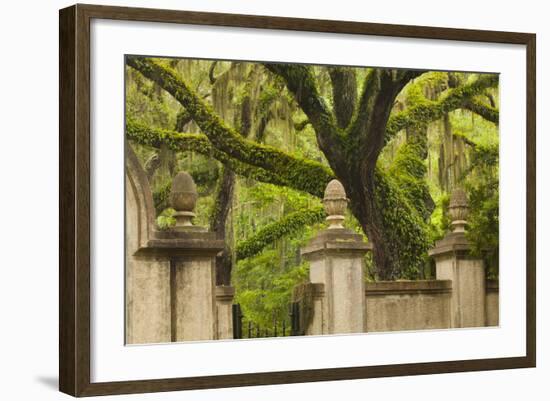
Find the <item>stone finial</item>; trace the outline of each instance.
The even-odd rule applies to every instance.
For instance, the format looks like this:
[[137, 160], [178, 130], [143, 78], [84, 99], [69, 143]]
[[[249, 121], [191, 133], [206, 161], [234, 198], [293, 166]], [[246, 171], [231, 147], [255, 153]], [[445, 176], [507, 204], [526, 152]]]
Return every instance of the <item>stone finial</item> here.
[[327, 214], [326, 220], [329, 224], [329, 229], [344, 228], [342, 224], [345, 218], [345, 213], [349, 200], [347, 199], [345, 190], [340, 181], [334, 179], [328, 183], [324, 193], [323, 203], [325, 211]]
[[195, 208], [198, 196], [196, 185], [191, 175], [183, 171], [177, 174], [173, 180], [170, 195], [170, 201], [171, 207], [175, 209], [176, 228], [192, 226], [192, 220], [196, 215], [192, 212]]
[[461, 233], [465, 232], [465, 226], [467, 223], [467, 218], [469, 213], [469, 209], [467, 195], [465, 191], [461, 188], [457, 188], [452, 191], [450, 201], [449, 207], [449, 211], [451, 218], [451, 224], [453, 228], [453, 232], [457, 233]]

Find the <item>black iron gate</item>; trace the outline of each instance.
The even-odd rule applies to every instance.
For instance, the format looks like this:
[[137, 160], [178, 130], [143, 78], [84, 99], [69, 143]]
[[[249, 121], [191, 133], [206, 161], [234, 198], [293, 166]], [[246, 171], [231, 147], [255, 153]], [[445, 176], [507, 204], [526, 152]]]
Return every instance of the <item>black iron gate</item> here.
[[279, 337], [304, 335], [303, 329], [300, 326], [300, 310], [298, 302], [294, 302], [289, 305], [288, 321], [286, 318], [280, 322], [274, 321], [272, 326], [268, 327], [262, 326], [251, 321], [247, 321], [243, 329], [243, 320], [244, 316], [240, 304], [232, 304], [232, 311], [233, 333], [233, 339], [252, 338]]

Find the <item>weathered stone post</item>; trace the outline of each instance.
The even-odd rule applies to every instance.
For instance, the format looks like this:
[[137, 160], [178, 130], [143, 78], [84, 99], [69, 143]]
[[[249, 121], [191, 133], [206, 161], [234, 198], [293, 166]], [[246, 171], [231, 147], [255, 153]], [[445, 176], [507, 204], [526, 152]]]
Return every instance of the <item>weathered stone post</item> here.
[[364, 256], [371, 247], [363, 241], [361, 235], [343, 227], [344, 216], [348, 202], [344, 188], [338, 180], [332, 180], [326, 187], [323, 202], [328, 218], [329, 228], [319, 233], [300, 253], [310, 262], [310, 282], [315, 286], [315, 293], [313, 297], [313, 315], [312, 320], [306, 329], [306, 334], [329, 334], [366, 332], [366, 308], [364, 266]]
[[216, 286], [217, 331], [217, 339], [229, 339], [233, 338], [233, 313], [232, 304], [234, 296], [234, 288], [230, 286]]
[[436, 263], [436, 279], [441, 280], [452, 280], [451, 310], [451, 327], [480, 327], [485, 326], [485, 270], [483, 260], [471, 255], [471, 245], [465, 235], [466, 220], [468, 216], [468, 203], [466, 193], [461, 189], [455, 189], [451, 195], [449, 210], [452, 220], [452, 232], [448, 233], [445, 238], [437, 242], [435, 248], [428, 253], [434, 258]]
[[204, 228], [192, 225], [192, 219], [196, 216], [193, 212], [198, 196], [195, 183], [190, 175], [185, 172], [179, 172], [173, 180], [170, 196], [170, 202], [175, 211], [176, 224], [172, 229], [165, 231], [157, 231], [146, 247], [140, 251], [145, 254], [156, 254], [169, 260], [170, 266], [170, 315], [171, 341], [208, 340], [216, 339], [218, 335], [215, 272], [215, 257], [224, 247], [224, 241], [216, 239], [215, 233], [209, 232]]

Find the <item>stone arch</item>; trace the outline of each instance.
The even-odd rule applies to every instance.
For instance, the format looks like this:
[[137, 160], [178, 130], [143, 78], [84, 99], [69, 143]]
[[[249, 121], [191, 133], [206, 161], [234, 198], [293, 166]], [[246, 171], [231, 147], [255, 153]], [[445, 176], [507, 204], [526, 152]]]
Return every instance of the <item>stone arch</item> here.
[[125, 269], [126, 307], [125, 316], [126, 328], [125, 332], [126, 344], [170, 342], [170, 261], [166, 258], [160, 258], [153, 255], [147, 256], [141, 255], [136, 251], [146, 249], [150, 240], [154, 238], [155, 226], [155, 212], [152, 195], [147, 177], [135, 153], [130, 145], [126, 142], [125, 159], [125, 226], [126, 258]]
[[147, 246], [147, 242], [151, 237], [155, 222], [155, 212], [152, 194], [147, 177], [135, 153], [129, 144], [126, 142], [125, 173], [125, 183], [126, 209], [125, 220], [126, 234], [126, 247], [134, 253], [140, 248]]

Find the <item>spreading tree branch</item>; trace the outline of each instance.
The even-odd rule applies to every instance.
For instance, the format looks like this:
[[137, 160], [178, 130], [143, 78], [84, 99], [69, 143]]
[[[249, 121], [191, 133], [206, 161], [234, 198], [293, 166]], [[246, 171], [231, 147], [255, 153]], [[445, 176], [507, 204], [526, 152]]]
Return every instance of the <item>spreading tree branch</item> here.
[[233, 170], [240, 175], [258, 180], [259, 181], [279, 185], [287, 185], [284, 180], [269, 171], [256, 167], [248, 165], [230, 157], [225, 153], [220, 151], [213, 146], [205, 135], [201, 134], [186, 134], [168, 130], [154, 128], [129, 120], [126, 124], [126, 134], [127, 138], [139, 144], [159, 148], [165, 143], [171, 149], [178, 152], [187, 151], [193, 151], [208, 156], [212, 157]]
[[314, 74], [312, 68], [306, 65], [265, 63], [264, 66], [271, 72], [284, 80], [288, 89], [293, 95], [296, 101], [307, 117], [315, 131], [319, 147], [329, 160], [338, 160], [338, 154], [343, 147], [343, 139], [334, 117], [331, 111], [326, 103], [320, 95], [318, 91]]
[[482, 145], [475, 142], [465, 136], [465, 135], [457, 133], [453, 133], [453, 137], [458, 139], [462, 141], [472, 149], [473, 155], [472, 166], [476, 165], [476, 160], [483, 160], [486, 164], [490, 165], [494, 165], [498, 162], [499, 154], [499, 149], [498, 145]]
[[393, 104], [394, 99], [404, 86], [412, 79], [422, 74], [422, 71], [410, 70], [373, 69], [369, 69], [365, 77], [361, 91], [360, 101], [357, 105], [352, 123], [348, 130], [350, 136], [366, 136], [368, 129], [368, 125], [373, 125], [374, 121], [372, 121], [375, 116], [372, 112], [376, 110], [380, 117], [384, 117], [383, 113], [387, 108], [389, 104]]
[[316, 207], [316, 208], [300, 210], [289, 214], [283, 217], [278, 221], [268, 224], [260, 229], [256, 234], [246, 240], [239, 242], [236, 247], [236, 258], [239, 260], [254, 256], [260, 253], [266, 246], [283, 237], [297, 232], [305, 226], [315, 224], [321, 222], [325, 215], [325, 213], [322, 207]]
[[487, 105], [476, 99], [472, 98], [464, 102], [463, 108], [471, 111], [477, 114], [486, 120], [498, 125], [499, 123], [499, 110], [494, 107]]
[[215, 69], [217, 65], [218, 61], [213, 61], [210, 66], [208, 74], [209, 78], [209, 81], [211, 85], [214, 85], [217, 79], [215, 76]]
[[365, 173], [374, 171], [377, 159], [384, 145], [384, 130], [388, 121], [395, 99], [406, 84], [415, 77], [421, 75], [422, 71], [409, 70], [382, 69], [378, 68], [369, 70], [365, 78], [359, 103], [354, 115], [354, 118], [348, 130], [348, 135], [354, 147], [358, 148], [362, 156], [361, 167]]
[[[401, 130], [429, 123], [442, 118], [445, 114], [460, 108], [466, 108], [472, 104], [472, 100], [474, 96], [479, 94], [488, 88], [498, 86], [498, 75], [483, 75], [472, 83], [450, 90], [446, 96], [439, 100], [435, 101], [425, 101], [409, 108], [390, 117], [386, 126], [386, 132], [385, 139], [387, 143], [391, 139]], [[477, 102], [472, 111], [479, 112], [482, 116], [490, 121], [498, 123], [498, 110], [486, 106], [482, 106]]]
[[333, 175], [332, 171], [321, 163], [293, 156], [287, 153], [270, 146], [259, 144], [243, 138], [232, 128], [228, 127], [212, 109], [198, 97], [178, 75], [175, 71], [147, 58], [127, 57], [127, 64], [136, 69], [146, 77], [152, 80], [173, 96], [192, 116], [195, 123], [199, 126], [218, 153], [225, 153], [229, 158], [238, 160], [242, 164], [247, 164], [250, 171], [254, 167], [258, 167], [265, 173], [270, 172], [291, 187], [320, 197], [324, 190], [324, 185], [332, 179]]
[[352, 118], [355, 108], [357, 100], [357, 86], [355, 69], [348, 67], [329, 67], [328, 70], [332, 85], [332, 90], [334, 107], [334, 111], [338, 125], [341, 129], [345, 129], [349, 124]]
[[170, 149], [177, 151], [192, 151], [212, 157], [233, 170], [237, 174], [263, 182], [281, 186], [285, 186], [321, 197], [326, 185], [334, 176], [331, 171], [326, 168], [322, 170], [322, 174], [318, 174], [319, 169], [304, 170], [301, 180], [292, 180], [293, 174], [279, 175], [273, 171], [250, 165], [233, 158], [226, 153], [214, 147], [206, 136], [202, 134], [186, 134], [173, 131], [149, 127], [129, 119], [126, 124], [126, 134], [128, 139], [143, 145], [159, 148], [165, 143]]

